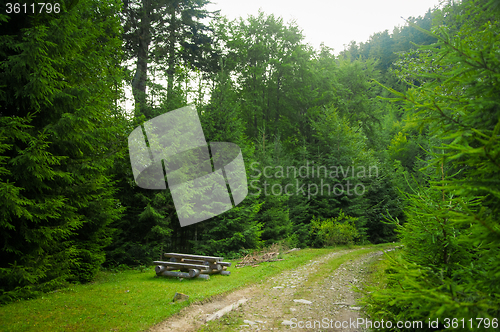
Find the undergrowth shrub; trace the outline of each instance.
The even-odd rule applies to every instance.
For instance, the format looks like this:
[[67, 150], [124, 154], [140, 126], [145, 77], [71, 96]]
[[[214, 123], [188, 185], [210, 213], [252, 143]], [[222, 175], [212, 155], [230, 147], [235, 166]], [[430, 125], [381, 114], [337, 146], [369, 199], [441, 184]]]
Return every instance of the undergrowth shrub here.
[[355, 226], [355, 222], [358, 218], [351, 217], [344, 214], [341, 210], [339, 216], [335, 218], [322, 219], [318, 218], [313, 218], [310, 225], [311, 229], [310, 230], [312, 245], [318, 247], [322, 246], [345, 245], [352, 245], [359, 239], [360, 235]]

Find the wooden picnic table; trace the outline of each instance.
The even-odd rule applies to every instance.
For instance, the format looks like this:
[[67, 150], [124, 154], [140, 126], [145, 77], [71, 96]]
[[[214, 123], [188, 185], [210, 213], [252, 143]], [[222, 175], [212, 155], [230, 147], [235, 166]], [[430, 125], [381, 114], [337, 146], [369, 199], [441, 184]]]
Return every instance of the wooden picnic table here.
[[[223, 257], [208, 256], [174, 253], [165, 253], [164, 256], [171, 259], [168, 261], [153, 261], [156, 265], [155, 270], [157, 275], [182, 277], [191, 278], [195, 278], [193, 277], [208, 279], [210, 274], [215, 274], [230, 275], [230, 271], [226, 271], [227, 267], [231, 266], [231, 262], [223, 262]], [[183, 272], [171, 272], [174, 270], [179, 270]]]

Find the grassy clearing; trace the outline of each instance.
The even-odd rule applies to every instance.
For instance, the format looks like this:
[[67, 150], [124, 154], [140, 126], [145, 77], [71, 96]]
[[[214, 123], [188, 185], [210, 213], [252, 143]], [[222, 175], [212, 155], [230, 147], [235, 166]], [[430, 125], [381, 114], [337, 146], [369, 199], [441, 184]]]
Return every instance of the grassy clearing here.
[[[213, 296], [231, 291], [263, 280], [284, 270], [294, 268], [331, 251], [333, 249], [305, 249], [287, 254], [284, 261], [261, 263], [258, 267], [230, 268], [231, 276], [214, 275], [207, 281], [199, 279], [183, 280], [164, 278], [156, 278], [153, 267], [147, 269], [142, 273], [136, 270], [131, 270], [117, 273], [101, 272], [94, 283], [83, 285], [74, 285], [69, 288], [45, 295], [36, 299], [17, 302], [0, 307], [0, 331], [26, 331], [34, 329], [42, 331], [142, 331], [178, 312], [190, 303], [209, 300]], [[176, 291], [190, 296], [188, 301], [172, 304], [172, 299]]]

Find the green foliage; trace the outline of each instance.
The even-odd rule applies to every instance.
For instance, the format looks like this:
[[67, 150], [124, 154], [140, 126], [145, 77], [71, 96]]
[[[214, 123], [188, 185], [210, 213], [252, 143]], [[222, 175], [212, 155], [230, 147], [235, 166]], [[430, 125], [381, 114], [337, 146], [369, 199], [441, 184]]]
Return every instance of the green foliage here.
[[114, 158], [122, 153], [124, 120], [115, 106], [120, 87], [121, 74], [118, 68], [120, 57], [119, 22], [115, 17], [120, 4], [113, 1], [81, 1], [75, 6], [60, 6], [64, 9], [57, 15], [25, 15], [3, 19], [0, 42], [0, 152], [0, 183], [2, 196], [0, 230], [2, 245], [0, 252], [0, 302], [6, 302], [59, 287], [69, 280], [89, 281], [95, 276], [105, 257], [102, 249], [110, 242], [110, 223], [119, 218], [123, 212], [114, 196], [113, 177], [110, 171]]
[[485, 326], [478, 328], [476, 318], [498, 318], [500, 311], [500, 222], [499, 167], [500, 145], [500, 87], [499, 56], [500, 36], [497, 32], [500, 28], [498, 8], [492, 16], [491, 7], [482, 1], [466, 1], [461, 4], [457, 15], [455, 6], [450, 6], [449, 25], [435, 28], [433, 33], [427, 32], [437, 39], [437, 43], [408, 54], [401, 77], [413, 77], [418, 84], [398, 99], [406, 101], [408, 110], [412, 112], [414, 124], [431, 132], [435, 146], [428, 151], [425, 171], [427, 180], [424, 186], [417, 187], [415, 193], [408, 195], [407, 223], [398, 227], [405, 248], [400, 257], [392, 262], [388, 277], [388, 288], [374, 291], [367, 299], [369, 311], [374, 319], [405, 320], [441, 319], [440, 330], [452, 330], [453, 326], [446, 326], [443, 317], [472, 320], [474, 324], [459, 325], [465, 331], [490, 330]]
[[341, 117], [336, 109], [326, 108], [317, 112], [311, 122], [316, 131], [314, 136], [316, 145], [310, 147], [312, 158], [318, 166], [325, 166], [327, 170], [326, 176], [323, 168], [320, 172], [320, 176], [317, 175], [306, 181], [322, 188], [323, 194], [313, 197], [309, 203], [311, 210], [309, 217], [316, 215], [323, 218], [330, 218], [337, 215], [341, 209], [347, 214], [357, 218], [356, 227], [364, 241], [382, 242], [392, 240], [394, 235], [392, 226], [388, 226], [384, 221], [384, 216], [388, 211], [392, 214], [399, 215], [398, 196], [394, 186], [394, 171], [389, 165], [384, 154], [377, 156], [375, 150], [368, 147], [368, 140], [359, 126], [353, 128], [346, 116]]
[[367, 42], [362, 43], [351, 42], [347, 50], [341, 52], [341, 56], [346, 56], [352, 60], [358, 59], [369, 60], [377, 60], [376, 66], [384, 75], [384, 81], [394, 83], [389, 73], [391, 68], [397, 60], [397, 53], [404, 52], [415, 49], [420, 45], [428, 45], [436, 41], [435, 36], [424, 33], [421, 29], [429, 30], [433, 21], [438, 19], [442, 15], [441, 11], [436, 9], [432, 11], [429, 9], [425, 15], [417, 17], [410, 17], [406, 19], [409, 24], [399, 27], [395, 27], [390, 34], [388, 30], [374, 33]]
[[315, 218], [311, 220], [310, 231], [312, 244], [316, 246], [352, 245], [359, 239], [360, 235], [355, 225], [356, 218], [345, 215], [343, 211], [341, 210], [339, 215], [335, 218], [323, 219]]
[[334, 104], [340, 115], [348, 120], [351, 127], [357, 130], [362, 129], [368, 140], [367, 142], [371, 147], [375, 147], [378, 143], [378, 134], [380, 130], [380, 125], [382, 113], [379, 102], [375, 97], [379, 93], [380, 89], [373, 81], [379, 78], [380, 74], [375, 68], [375, 60], [369, 59], [364, 61], [358, 60], [351, 61], [346, 57], [342, 57], [338, 59], [338, 72], [337, 76], [338, 82], [336, 86], [336, 94]]

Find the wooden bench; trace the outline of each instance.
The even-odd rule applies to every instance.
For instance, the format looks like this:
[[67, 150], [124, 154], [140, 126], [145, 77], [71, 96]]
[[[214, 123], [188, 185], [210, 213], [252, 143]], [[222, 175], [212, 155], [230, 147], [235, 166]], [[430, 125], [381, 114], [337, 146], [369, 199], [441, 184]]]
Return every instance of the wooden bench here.
[[[209, 279], [210, 274], [230, 275], [230, 271], [227, 271], [227, 267], [231, 266], [231, 262], [223, 262], [223, 257], [206, 256], [175, 253], [165, 253], [164, 256], [170, 259], [167, 261], [155, 261], [156, 266], [155, 271], [158, 276], [169, 276], [187, 278], [198, 278]], [[181, 272], [173, 272], [178, 269]]]

